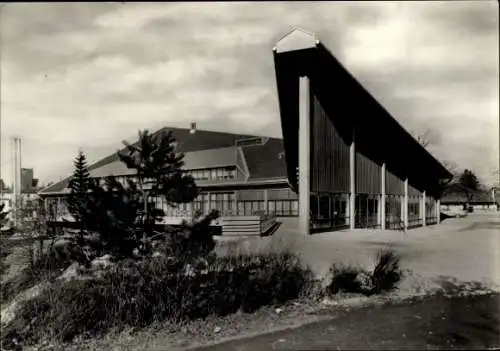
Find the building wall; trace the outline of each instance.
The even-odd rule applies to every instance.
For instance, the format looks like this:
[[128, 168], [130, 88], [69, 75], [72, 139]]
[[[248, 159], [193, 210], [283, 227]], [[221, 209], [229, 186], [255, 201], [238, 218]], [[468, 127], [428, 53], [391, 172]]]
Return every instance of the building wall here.
[[381, 166], [364, 155], [359, 152], [356, 152], [356, 192], [364, 194], [381, 194]]
[[33, 186], [34, 170], [31, 168], [22, 168], [21, 171], [21, 193], [31, 192], [33, 190]]
[[313, 102], [311, 118], [311, 140], [315, 140], [311, 144], [311, 191], [315, 193], [349, 193], [349, 141], [344, 139], [335, 126], [335, 118], [329, 118], [316, 96], [313, 96]]
[[404, 187], [403, 180], [401, 179], [393, 173], [388, 169], [387, 168], [386, 177], [386, 194], [395, 195], [404, 195]]
[[[192, 216], [194, 212], [198, 210], [206, 214], [215, 209], [219, 211], [221, 215], [250, 215], [268, 213], [272, 213], [279, 217], [294, 217], [298, 215], [298, 204], [297, 195], [288, 188], [276, 188], [274, 189], [262, 189], [240, 190], [234, 191], [230, 190], [204, 191], [191, 203], [180, 204], [173, 206], [168, 205], [163, 197], [150, 197], [149, 201], [155, 203], [156, 207], [162, 209], [167, 217], [184, 216]], [[69, 215], [64, 196], [58, 197], [47, 197], [45, 204], [48, 213], [51, 218], [58, 218]]]
[[[313, 225], [327, 221], [331, 224], [334, 217], [338, 216], [338, 211], [332, 208], [341, 209], [343, 218], [348, 218], [348, 198], [337, 201], [332, 196], [350, 193], [350, 149], [351, 139], [346, 125], [337, 125], [335, 115], [328, 115], [325, 109], [314, 91], [314, 85], [311, 97], [311, 196], [310, 202]], [[377, 227], [381, 225], [382, 162], [384, 150], [376, 145], [372, 147], [363, 144], [362, 140], [357, 143], [355, 134], [355, 187], [354, 222], [355, 227]], [[404, 179], [398, 174], [402, 171], [389, 164], [386, 168], [385, 181], [385, 223], [387, 228], [402, 229], [405, 225], [405, 212], [410, 227], [421, 225], [423, 216], [421, 203], [422, 199], [422, 193], [413, 183], [411, 179], [408, 180], [407, 209], [405, 209], [405, 196]], [[426, 214], [427, 223], [431, 224], [437, 221], [436, 207], [436, 200], [428, 195]], [[345, 114], [350, 111], [338, 107], [339, 114]], [[368, 137], [360, 134], [359, 138]], [[342, 204], [336, 207], [331, 204]]]

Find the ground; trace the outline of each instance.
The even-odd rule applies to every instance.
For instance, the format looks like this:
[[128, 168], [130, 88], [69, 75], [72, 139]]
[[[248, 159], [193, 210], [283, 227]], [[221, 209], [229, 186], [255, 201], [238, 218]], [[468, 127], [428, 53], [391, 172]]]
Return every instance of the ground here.
[[469, 349], [486, 348], [500, 345], [500, 315], [499, 310], [500, 294], [481, 296], [447, 298], [443, 296], [437, 296], [415, 302], [377, 307], [364, 307], [349, 311], [341, 311], [332, 319], [309, 324], [296, 329], [272, 333], [244, 340], [239, 340], [196, 349], [196, 351], [249, 350], [270, 350], [317, 349], [327, 350], [368, 349], [454, 349], [458, 348]]
[[221, 253], [230, 250], [237, 250], [241, 252], [289, 248], [300, 255], [319, 277], [325, 275], [332, 263], [360, 265], [366, 268], [372, 267], [378, 248], [391, 247], [402, 256], [401, 266], [412, 271], [401, 284], [401, 293], [413, 293], [420, 288], [427, 289], [432, 287], [433, 282], [437, 284], [443, 279], [467, 282], [481, 282], [489, 286], [500, 288], [500, 212], [486, 214], [470, 214], [464, 218], [450, 218], [437, 225], [413, 229], [406, 232], [398, 231], [363, 230], [329, 232], [311, 235], [306, 237], [297, 232], [294, 228], [295, 224], [292, 219], [284, 220], [282, 227], [271, 237], [246, 239], [240, 242], [237, 248], [229, 246], [219, 249]]
[[[459, 346], [463, 344], [477, 346], [495, 345], [498, 338], [499, 299], [498, 294], [479, 298], [473, 297], [451, 300], [443, 296], [430, 298], [399, 306], [392, 305], [380, 307], [340, 309], [334, 306], [325, 313], [318, 313], [317, 306], [311, 309], [308, 305], [285, 306], [282, 312], [276, 313], [272, 307], [263, 309], [252, 315], [234, 315], [221, 319], [194, 322], [190, 327], [174, 333], [166, 332], [164, 328], [158, 332], [136, 333], [128, 339], [118, 338], [99, 341], [95, 344], [75, 345], [76, 349], [136, 349], [182, 349], [251, 336], [255, 338], [213, 347], [209, 350], [227, 350], [294, 349], [307, 347], [311, 341], [318, 342], [314, 346], [324, 349], [326, 345], [337, 345], [343, 348], [367, 348], [371, 346], [381, 348], [409, 345], [424, 347], [437, 346], [446, 347], [449, 340]], [[324, 276], [332, 263], [357, 265], [371, 268], [378, 249], [389, 246], [401, 255], [403, 268], [411, 270], [393, 297], [394, 299], [431, 291], [435, 288], [454, 285], [458, 282], [480, 282], [500, 292], [500, 217], [498, 212], [489, 214], [471, 214], [464, 218], [447, 219], [440, 225], [411, 230], [407, 232], [356, 230], [316, 234], [307, 237], [297, 233], [293, 219], [284, 220], [282, 225], [274, 235], [269, 237], [232, 240], [221, 238], [217, 250], [221, 254], [232, 252], [250, 252], [289, 249], [299, 254], [318, 276]], [[254, 336], [264, 332], [293, 327], [322, 319], [316, 324], [262, 336]], [[483, 318], [488, 320], [482, 324], [476, 324]], [[221, 326], [219, 331], [214, 331], [214, 326]], [[458, 319], [461, 323], [447, 323]], [[454, 335], [454, 330], [460, 331]]]

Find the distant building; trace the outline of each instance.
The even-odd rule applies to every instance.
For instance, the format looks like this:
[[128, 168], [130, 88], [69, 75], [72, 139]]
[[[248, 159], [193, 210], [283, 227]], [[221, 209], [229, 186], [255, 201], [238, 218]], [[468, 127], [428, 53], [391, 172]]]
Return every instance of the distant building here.
[[33, 168], [21, 168], [21, 193], [31, 193], [35, 192], [35, 188], [34, 184], [36, 180], [34, 177], [34, 172]]
[[471, 207], [475, 210], [497, 210], [500, 203], [500, 194], [496, 188], [492, 188], [488, 190], [473, 190], [455, 182], [446, 188], [441, 199], [441, 209], [446, 210], [461, 207], [465, 209]]

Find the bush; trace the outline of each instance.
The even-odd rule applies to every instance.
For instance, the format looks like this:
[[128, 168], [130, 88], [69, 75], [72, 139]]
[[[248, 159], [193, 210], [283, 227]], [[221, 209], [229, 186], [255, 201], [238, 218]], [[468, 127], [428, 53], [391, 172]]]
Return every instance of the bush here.
[[170, 257], [173, 257], [177, 260], [186, 263], [202, 258], [206, 258], [214, 249], [216, 245], [213, 236], [210, 225], [213, 220], [217, 219], [219, 215], [218, 211], [214, 210], [202, 218], [198, 213], [195, 217], [192, 224], [185, 223], [177, 228], [172, 228], [167, 232], [162, 235], [166, 238], [166, 242], [162, 243], [164, 252]]
[[36, 342], [46, 336], [59, 341], [68, 341], [81, 334], [94, 335], [107, 332], [110, 328], [119, 330], [125, 327], [144, 327], [153, 323], [168, 320], [176, 322], [206, 317], [210, 315], [226, 315], [237, 311], [252, 312], [264, 305], [281, 304], [289, 300], [299, 297], [312, 273], [303, 267], [299, 259], [290, 253], [253, 256], [244, 256], [217, 258], [212, 261], [200, 260], [187, 265], [171, 259], [160, 257], [142, 261], [124, 260], [107, 270], [100, 278], [85, 280], [58, 281], [40, 295], [22, 306], [22, 310], [3, 336], [6, 341], [18, 336], [30, 343]]
[[327, 292], [330, 294], [336, 294], [340, 292], [360, 293], [367, 294], [371, 289], [371, 287], [366, 288], [362, 283], [358, 276], [365, 275], [371, 276], [369, 273], [359, 268], [351, 266], [339, 266], [334, 265], [330, 270], [332, 277], [332, 281], [327, 287]]
[[372, 274], [373, 293], [377, 294], [383, 291], [388, 291], [393, 290], [402, 278], [403, 274], [400, 265], [400, 257], [393, 250], [380, 250], [377, 254], [377, 263]]
[[385, 291], [393, 290], [401, 280], [403, 275], [400, 265], [400, 258], [396, 253], [391, 250], [382, 250], [377, 253], [377, 261], [375, 267], [371, 273], [361, 268], [350, 266], [339, 266], [334, 265], [330, 270], [332, 277], [331, 283], [327, 285], [326, 289], [328, 294], [335, 294], [340, 292], [359, 293], [369, 296], [375, 294], [379, 294]]

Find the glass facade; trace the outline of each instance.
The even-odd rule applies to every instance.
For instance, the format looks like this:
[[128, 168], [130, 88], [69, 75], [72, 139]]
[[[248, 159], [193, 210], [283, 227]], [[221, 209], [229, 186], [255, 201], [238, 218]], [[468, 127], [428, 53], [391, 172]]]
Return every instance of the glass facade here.
[[355, 228], [374, 228], [380, 226], [380, 222], [378, 217], [379, 201], [379, 195], [369, 194], [357, 194], [355, 200]]
[[310, 200], [311, 222], [312, 229], [318, 229], [341, 228], [349, 225], [347, 212], [348, 210], [348, 194], [332, 193], [311, 194]]

